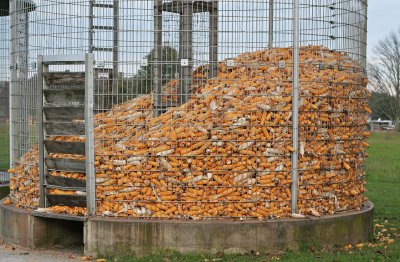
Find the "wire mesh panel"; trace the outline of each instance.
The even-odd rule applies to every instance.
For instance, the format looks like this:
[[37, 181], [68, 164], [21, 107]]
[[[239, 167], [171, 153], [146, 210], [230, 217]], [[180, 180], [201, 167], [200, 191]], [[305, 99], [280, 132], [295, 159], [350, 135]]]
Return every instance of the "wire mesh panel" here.
[[[17, 206], [28, 207], [39, 207], [39, 197], [38, 154], [36, 145], [38, 141], [38, 99], [37, 59], [38, 55], [84, 54], [88, 49], [87, 4], [80, 1], [43, 1], [15, 0], [10, 2], [11, 60], [11, 119], [10, 123], [11, 141], [11, 162], [14, 174], [11, 179], [11, 197], [16, 202]], [[68, 72], [84, 71], [84, 66], [54, 66], [51, 71], [67, 73], [63, 76], [68, 78]], [[53, 89], [64, 89], [63, 84], [57, 81]], [[65, 138], [70, 140], [70, 135]]]
[[[304, 213], [314, 211], [333, 214], [340, 211], [360, 208], [365, 199], [363, 193], [365, 189], [365, 175], [363, 167], [365, 158], [364, 148], [368, 145], [362, 140], [370, 133], [366, 132], [367, 114], [370, 110], [367, 105], [366, 99], [369, 95], [365, 87], [367, 83], [365, 71], [365, 54], [366, 40], [365, 36], [367, 4], [363, 1], [333, 1], [327, 5], [325, 1], [311, 1], [300, 5], [300, 14], [302, 18], [300, 25], [300, 40], [302, 45], [317, 45], [321, 47], [300, 48], [300, 72], [299, 87], [300, 97], [299, 130], [299, 147], [300, 151], [299, 164], [299, 212]], [[313, 17], [313, 19], [303, 19], [306, 17]]]
[[[358, 0], [336, 1], [317, 0], [285, 1], [226, 0], [216, 1], [83, 1], [38, 1], [36, 10], [29, 14], [29, 61], [34, 61], [36, 54], [74, 54], [93, 53], [95, 60], [95, 95], [94, 122], [97, 216], [108, 216], [187, 219], [263, 219], [289, 216], [294, 212], [317, 215], [357, 209], [364, 201], [364, 152], [366, 132], [367, 93], [365, 73], [366, 3]], [[55, 166], [53, 175], [85, 182], [84, 172], [67, 172]], [[55, 206], [50, 211], [74, 214], [87, 214], [83, 207]], [[85, 142], [83, 137], [62, 134], [53, 140]], [[51, 189], [54, 195], [80, 195], [84, 193], [75, 190]], [[56, 156], [62, 160], [81, 161], [84, 156], [68, 155], [63, 152]], [[15, 184], [31, 178], [35, 172], [31, 170], [15, 180]], [[78, 70], [59, 66], [59, 72]], [[297, 87], [300, 99], [294, 102]], [[296, 5], [300, 19], [295, 19]], [[300, 42], [293, 41], [296, 32]], [[24, 205], [14, 197], [14, 203]]]

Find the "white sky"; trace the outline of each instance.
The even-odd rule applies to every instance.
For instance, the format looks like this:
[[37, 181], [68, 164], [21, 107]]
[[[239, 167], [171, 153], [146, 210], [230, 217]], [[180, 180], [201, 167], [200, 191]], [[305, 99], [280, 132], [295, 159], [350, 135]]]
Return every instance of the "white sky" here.
[[392, 31], [400, 27], [400, 0], [369, 0], [368, 13], [368, 53], [367, 55], [369, 60], [373, 59], [373, 49], [376, 44], [388, 34]]

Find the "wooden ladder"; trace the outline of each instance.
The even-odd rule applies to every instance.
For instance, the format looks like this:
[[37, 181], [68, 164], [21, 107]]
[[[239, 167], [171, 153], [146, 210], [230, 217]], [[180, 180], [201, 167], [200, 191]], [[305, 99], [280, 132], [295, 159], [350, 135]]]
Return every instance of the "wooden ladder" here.
[[[94, 123], [93, 119], [94, 95], [94, 64], [93, 53], [84, 55], [54, 56], [38, 56], [38, 70], [39, 138], [38, 142], [39, 158], [40, 198], [40, 207], [48, 207], [56, 205], [83, 207], [87, 207], [89, 216], [96, 213], [95, 196], [94, 140]], [[58, 72], [50, 71], [50, 66], [65, 67], [69, 65], [85, 65], [85, 72]], [[51, 171], [82, 173], [86, 174], [86, 179], [82, 180], [51, 175]], [[53, 141], [50, 136], [84, 136], [86, 142], [64, 141]], [[64, 158], [55, 158], [50, 155], [54, 153], [79, 155], [84, 156], [84, 160]], [[78, 195], [58, 194], [51, 194], [49, 189], [57, 189], [82, 192]]]

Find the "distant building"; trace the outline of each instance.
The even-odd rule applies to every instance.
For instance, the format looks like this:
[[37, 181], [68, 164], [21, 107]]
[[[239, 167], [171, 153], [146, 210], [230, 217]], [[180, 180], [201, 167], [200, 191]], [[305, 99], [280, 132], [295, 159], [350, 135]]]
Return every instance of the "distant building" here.
[[391, 130], [395, 129], [395, 126], [392, 120], [383, 120], [380, 119], [376, 120], [370, 120], [368, 121], [370, 126], [372, 130]]

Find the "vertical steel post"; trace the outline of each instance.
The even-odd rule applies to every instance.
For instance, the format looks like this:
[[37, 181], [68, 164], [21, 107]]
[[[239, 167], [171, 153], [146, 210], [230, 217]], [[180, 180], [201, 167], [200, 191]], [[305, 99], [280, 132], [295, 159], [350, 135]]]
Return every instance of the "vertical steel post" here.
[[95, 166], [94, 143], [94, 75], [94, 61], [93, 54], [86, 54], [85, 61], [85, 105], [84, 109], [85, 113], [85, 155], [86, 177], [86, 185], [87, 203], [88, 215], [92, 216], [96, 214], [96, 191]]
[[367, 18], [368, 4], [368, 0], [364, 0], [362, 1], [361, 2], [361, 10], [360, 10], [362, 17], [361, 16], [362, 24], [360, 32], [361, 30], [361, 44], [360, 42], [361, 48], [361, 56], [362, 54], [361, 64], [362, 64], [364, 68], [366, 68], [367, 58], [366, 60], [367, 52], [367, 25], [368, 27]]
[[46, 207], [45, 171], [45, 152], [44, 141], [45, 137], [43, 124], [44, 120], [43, 101], [44, 103], [43, 94], [43, 89], [44, 85], [43, 76], [44, 71], [48, 71], [48, 66], [45, 67], [43, 64], [43, 56], [39, 55], [37, 59], [37, 90], [38, 122], [38, 146], [39, 164], [38, 162], [39, 170], [39, 207]]
[[269, 42], [268, 47], [270, 50], [273, 46], [273, 37], [274, 31], [273, 33], [274, 27], [274, 16], [273, 18], [274, 10], [274, 0], [269, 0], [269, 40], [268, 38]]
[[[155, 110], [154, 112], [155, 116], [161, 114], [162, 100], [162, 67], [161, 63], [162, 47], [162, 0], [156, 0], [154, 4], [154, 49], [153, 54], [152, 61], [148, 61], [150, 66], [154, 68], [153, 82], [153, 86], [154, 90], [153, 91]], [[145, 87], [148, 88], [150, 87]]]
[[192, 77], [193, 55], [193, 5], [192, 1], [188, 0], [184, 0], [182, 3], [182, 13], [180, 19], [180, 40], [179, 55], [180, 59], [188, 59], [188, 66], [181, 66], [181, 75], [180, 82], [178, 90], [179, 104], [182, 104], [186, 102], [188, 98], [188, 95], [192, 85]]
[[298, 105], [299, 97], [299, 60], [298, 62], [299, 52], [300, 14], [299, 0], [294, 0], [293, 13], [293, 74], [292, 78], [293, 82], [292, 95], [292, 132], [293, 146], [294, 150], [292, 154], [292, 174], [291, 197], [291, 213], [297, 213], [298, 211], [298, 151], [298, 125], [299, 103]]
[[93, 53], [93, 46], [94, 48], [93, 37], [94, 31], [93, 26], [94, 12], [93, 1], [95, 0], [90, 0], [89, 3], [89, 14], [88, 29], [89, 27], [88, 42], [89, 49], [88, 51], [89, 53]]
[[216, 77], [218, 72], [218, 1], [212, 1], [211, 3], [210, 1], [211, 7], [209, 11], [209, 76], [207, 77], [211, 78]]
[[9, 136], [10, 142], [9, 147], [10, 163], [10, 167], [13, 167], [16, 162], [16, 158], [14, 152], [14, 146], [15, 142], [14, 137], [15, 127], [14, 129], [15, 113], [14, 109], [15, 105], [15, 98], [14, 91], [17, 78], [16, 59], [17, 37], [16, 22], [16, 17], [15, 13], [16, 9], [16, 5], [15, 1], [10, 1], [10, 33], [10, 64], [11, 68], [10, 77], [11, 77], [9, 87]]
[[113, 56], [113, 72], [112, 91], [114, 100], [116, 96], [116, 102], [118, 105], [119, 101], [118, 93], [119, 77], [119, 0], [114, 0], [113, 3]]

